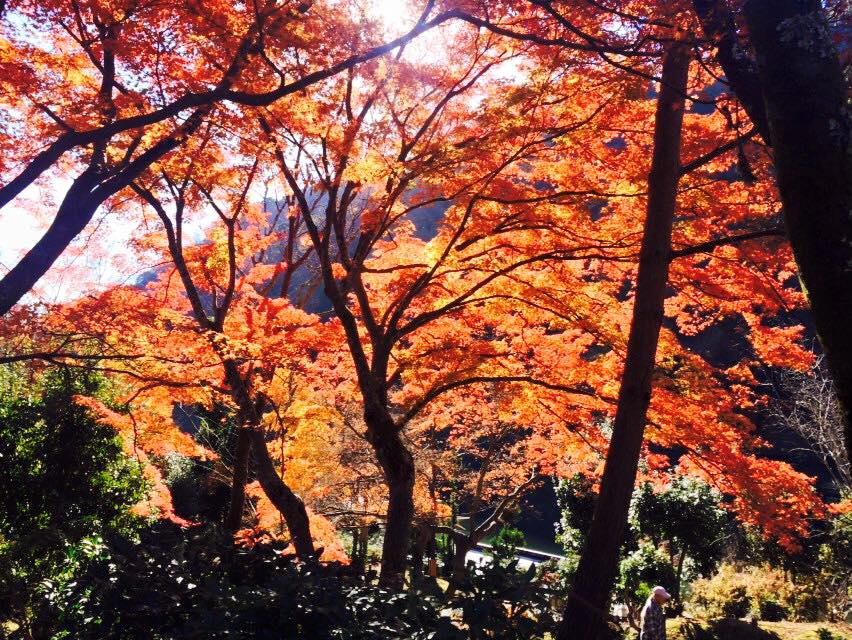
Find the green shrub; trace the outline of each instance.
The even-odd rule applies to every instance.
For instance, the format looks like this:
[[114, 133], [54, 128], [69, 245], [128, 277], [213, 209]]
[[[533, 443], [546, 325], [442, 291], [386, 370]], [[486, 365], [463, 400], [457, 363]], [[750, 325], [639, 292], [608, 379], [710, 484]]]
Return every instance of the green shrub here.
[[17, 392], [0, 396], [0, 563], [0, 622], [11, 620], [36, 637], [48, 637], [30, 624], [44, 604], [45, 585], [72, 581], [75, 571], [101, 535], [113, 532], [130, 533], [141, 525], [141, 520], [131, 514], [129, 508], [143, 497], [145, 484], [137, 462], [123, 453], [121, 442], [110, 427], [98, 423], [72, 399], [75, 394], [101, 394], [102, 380], [95, 374], [60, 370], [44, 376], [26, 388], [12, 385]]
[[[774, 613], [783, 613], [788, 617], [796, 590], [796, 586], [786, 578], [782, 571], [766, 567], [750, 567], [739, 569], [731, 564], [723, 564], [715, 575], [708, 579], [699, 579], [692, 583], [689, 604], [691, 611], [707, 618], [716, 618], [730, 616], [739, 618], [746, 616], [753, 607], [762, 619], [770, 620]], [[781, 611], [773, 610], [774, 605], [768, 603], [775, 603], [781, 607]]]
[[702, 624], [690, 621], [683, 623], [680, 629], [683, 640], [780, 640], [779, 636], [774, 632], [760, 628], [756, 625], [743, 621], [729, 618], [716, 620]]
[[742, 618], [749, 614], [751, 607], [751, 599], [748, 595], [747, 590], [745, 586], [735, 586], [730, 590], [726, 599], [722, 604], [722, 612], [725, 617]]
[[792, 609], [797, 620], [805, 622], [815, 622], [826, 619], [827, 611], [827, 603], [820, 593], [809, 588], [809, 585], [803, 584], [799, 590], [795, 593], [792, 603]]
[[620, 564], [620, 574], [617, 589], [618, 596], [625, 602], [629, 604], [638, 605], [645, 601], [650, 593], [651, 587], [658, 584], [665, 585], [675, 584], [676, 579], [675, 572], [666, 554], [650, 544], [642, 543], [637, 550], [627, 555]]
[[759, 619], [774, 622], [781, 621], [787, 619], [789, 612], [788, 608], [777, 600], [762, 595], [758, 602]]
[[68, 575], [44, 585], [44, 606], [40, 611], [39, 628], [50, 631], [39, 637], [65, 637], [77, 640], [150, 638], [294, 640], [298, 638], [354, 640], [414, 639], [452, 640], [498, 638], [509, 640], [543, 640], [545, 633], [556, 629], [540, 574], [533, 570], [518, 572], [514, 561], [505, 566], [494, 564], [473, 570], [469, 585], [448, 602], [434, 580], [424, 579], [418, 587], [402, 593], [383, 591], [342, 565], [295, 562], [278, 543], [256, 545], [251, 548], [236, 547], [213, 527], [200, 527], [184, 530], [168, 522], [159, 522], [142, 532], [138, 543], [116, 536], [106, 541], [94, 541], [84, 552], [68, 558]]
[[493, 559], [493, 563], [505, 566], [515, 558], [518, 547], [523, 546], [525, 540], [523, 532], [516, 528], [505, 524], [492, 539], [489, 554]]
[[73, 398], [77, 394], [95, 395], [100, 391], [102, 382], [99, 377], [89, 373], [64, 371], [46, 375], [38, 393], [31, 396], [13, 396], [0, 399], [0, 509], [0, 533], [7, 539], [16, 539], [37, 531], [58, 530], [65, 532], [76, 530], [88, 532], [94, 527], [118, 529], [131, 525], [134, 519], [127, 508], [142, 498], [144, 483], [137, 462], [124, 454], [121, 442], [111, 427], [97, 423]]

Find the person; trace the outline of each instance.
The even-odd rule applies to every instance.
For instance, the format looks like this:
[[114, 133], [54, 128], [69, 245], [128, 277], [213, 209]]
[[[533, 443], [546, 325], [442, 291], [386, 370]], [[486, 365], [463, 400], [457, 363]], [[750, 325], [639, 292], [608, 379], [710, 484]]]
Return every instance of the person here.
[[654, 586], [651, 593], [641, 612], [641, 627], [640, 640], [665, 640], [666, 636], [665, 617], [661, 605], [671, 599], [671, 596], [663, 586]]

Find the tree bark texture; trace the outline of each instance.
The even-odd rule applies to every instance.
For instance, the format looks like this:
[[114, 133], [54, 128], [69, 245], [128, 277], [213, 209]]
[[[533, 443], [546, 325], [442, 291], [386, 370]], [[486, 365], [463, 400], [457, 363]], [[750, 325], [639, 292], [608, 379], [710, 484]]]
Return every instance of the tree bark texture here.
[[386, 481], [388, 492], [388, 505], [386, 515], [386, 525], [382, 551], [380, 584], [386, 588], [401, 589], [403, 585], [414, 513], [413, 493], [415, 478], [415, 470], [413, 457], [406, 447], [395, 425], [390, 420], [372, 417], [370, 411], [365, 411], [368, 428], [367, 438], [374, 450]]
[[580, 639], [593, 640], [606, 637], [609, 597], [617, 570], [618, 560], [641, 451], [647, 411], [650, 401], [655, 358], [662, 321], [680, 168], [681, 134], [690, 57], [688, 47], [676, 43], [670, 47], [664, 58], [661, 85], [656, 112], [652, 163], [648, 179], [647, 215], [641, 247], [635, 298], [624, 371], [622, 376], [613, 431], [592, 523], [581, 556], [578, 569], [557, 635], [558, 640]]
[[240, 527], [244, 510], [245, 494], [248, 472], [248, 467], [251, 444], [248, 428], [242, 427], [238, 430], [232, 477], [229, 510], [225, 522], [225, 530], [231, 534], [235, 533]]
[[286, 523], [298, 557], [305, 559], [315, 554], [306, 507], [302, 501], [287, 485], [279, 474], [269, 453], [261, 426], [260, 409], [252, 398], [235, 361], [229, 359], [224, 361], [225, 377], [231, 389], [231, 394], [238, 408], [237, 417], [239, 428], [233, 475], [230, 509], [226, 521], [227, 531], [236, 531], [242, 518], [249, 459], [249, 447], [254, 451], [257, 469], [257, 477], [265, 494], [282, 515]]
[[723, 0], [693, 0], [693, 7], [703, 29], [705, 36], [717, 46], [716, 58], [725, 74], [726, 81], [734, 92], [760, 135], [768, 145], [772, 142], [762, 91], [759, 83], [755, 61], [749, 56], [740, 43], [734, 16]]
[[306, 508], [303, 502], [287, 485], [281, 478], [269, 454], [263, 434], [257, 430], [248, 431], [257, 464], [257, 474], [260, 484], [266, 495], [283, 516], [290, 534], [298, 557], [302, 559], [308, 558], [314, 554], [315, 550], [311, 536], [309, 519]]
[[800, 279], [809, 301], [817, 333], [834, 381], [843, 416], [846, 451], [852, 457], [852, 156], [850, 116], [846, 102], [846, 90], [842, 70], [819, 0], [748, 0], [745, 4], [745, 14], [752, 46], [756, 54], [759, 79], [764, 98], [786, 228], [799, 270]]
[[94, 183], [86, 176], [82, 176], [72, 185], [62, 203], [53, 222], [44, 234], [10, 271], [0, 279], [0, 316], [5, 315], [25, 294], [29, 292], [54, 263], [66, 248], [91, 220], [100, 203], [91, 197], [89, 190]]

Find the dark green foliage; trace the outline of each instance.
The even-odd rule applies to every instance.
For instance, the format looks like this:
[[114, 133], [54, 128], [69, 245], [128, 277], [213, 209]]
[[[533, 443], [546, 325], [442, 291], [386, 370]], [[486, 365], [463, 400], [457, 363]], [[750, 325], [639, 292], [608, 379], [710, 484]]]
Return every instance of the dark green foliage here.
[[473, 572], [470, 586], [447, 603], [434, 581], [427, 579], [415, 590], [397, 593], [381, 590], [341, 565], [300, 564], [282, 554], [280, 544], [262, 544], [249, 549], [237, 547], [210, 526], [184, 530], [164, 521], [143, 532], [137, 544], [116, 536], [106, 544], [97, 544], [67, 563], [74, 564], [74, 581], [55, 580], [46, 588], [42, 627], [58, 637], [92, 640], [103, 638], [126, 639], [204, 638], [380, 640], [398, 638], [449, 640], [476, 638], [536, 639], [555, 627], [536, 571], [518, 572], [513, 562], [506, 566], [494, 565]]
[[657, 492], [647, 483], [638, 488], [634, 495], [631, 522], [639, 536], [649, 539], [659, 548], [665, 546], [675, 571], [675, 582], [671, 583], [672, 593], [677, 597], [682, 576], [685, 568], [689, 579], [710, 575], [722, 559], [734, 528], [729, 515], [720, 505], [721, 496], [707, 485], [685, 477], [676, 476], [663, 492]]
[[491, 542], [490, 556], [492, 557], [495, 564], [506, 566], [515, 558], [517, 552], [517, 548], [523, 545], [525, 540], [523, 532], [516, 528], [508, 525], [504, 525], [493, 538]]
[[44, 604], [40, 585], [44, 580], [70, 581], [75, 563], [88, 552], [101, 534], [116, 531], [130, 531], [140, 523], [128, 510], [144, 496], [144, 482], [137, 462], [124, 454], [120, 442], [110, 427], [98, 424], [72, 399], [75, 394], [97, 394], [100, 390], [100, 377], [89, 373], [64, 370], [46, 375], [25, 393], [5, 394], [0, 400], [0, 621], [13, 620], [27, 628], [34, 611]]
[[100, 390], [100, 377], [84, 372], [59, 371], [45, 377], [39, 394], [32, 397], [7, 397], [0, 400], [0, 531], [7, 540], [47, 530], [89, 530], [94, 523], [103, 527], [120, 528], [129, 523], [128, 506], [141, 499], [143, 484], [137, 463], [123, 454], [120, 441], [110, 427], [96, 423], [72, 398], [76, 394], [93, 395]]
[[620, 564], [620, 573], [617, 585], [617, 594], [619, 599], [635, 608], [642, 604], [649, 597], [651, 588], [658, 584], [664, 585], [673, 584], [675, 577], [674, 570], [667, 556], [651, 544], [641, 543], [639, 548], [623, 558]]
[[775, 599], [761, 598], [758, 602], [759, 619], [773, 622], [777, 622], [787, 619], [789, 612], [787, 608], [782, 603]]
[[[621, 601], [636, 606], [643, 602], [652, 586], [662, 583], [677, 597], [682, 577], [692, 578], [710, 573], [722, 558], [732, 529], [730, 517], [720, 506], [721, 497], [708, 486], [687, 478], [675, 477], [665, 491], [657, 492], [647, 483], [637, 488], [634, 493], [629, 524], [622, 546], [619, 584], [617, 594]], [[561, 566], [564, 582], [570, 582], [593, 514], [596, 496], [591, 479], [579, 475], [561, 482], [557, 488], [557, 496], [563, 516], [557, 528], [557, 538], [565, 548], [566, 560]]]
[[531, 566], [527, 571], [518, 571], [516, 559], [505, 565], [494, 563], [471, 572], [468, 584], [449, 606], [462, 609], [462, 621], [468, 627], [468, 638], [504, 638], [508, 640], [543, 638], [545, 633], [555, 631], [555, 625], [549, 599], [549, 593], [537, 574], [535, 567]]
[[737, 585], [730, 592], [728, 600], [723, 604], [723, 611], [724, 615], [734, 618], [742, 618], [749, 614], [751, 607], [751, 600], [748, 594], [745, 586]]
[[229, 471], [234, 465], [233, 455], [236, 448], [236, 431], [231, 408], [215, 402], [212, 408], [198, 406], [176, 405], [173, 411], [173, 418], [180, 428], [191, 435], [195, 441], [217, 454], [219, 460], [203, 460], [172, 453], [157, 461], [164, 472], [164, 479], [171, 493], [176, 513], [182, 517], [197, 522], [222, 523], [229, 507], [230, 497], [230, 484]]
[[[561, 519], [556, 525], [556, 541], [562, 545], [566, 559], [560, 562], [559, 569], [566, 590], [575, 573], [586, 535], [591, 523], [597, 497], [594, 491], [592, 479], [581, 474], [575, 474], [572, 478], [561, 480], [556, 487], [556, 495], [561, 513]], [[637, 547], [637, 541], [632, 528], [628, 526], [622, 546], [622, 556]]]
[[557, 541], [561, 543], [565, 549], [580, 553], [583, 539], [591, 524], [597, 494], [593, 490], [593, 483], [591, 479], [580, 474], [575, 474], [572, 478], [561, 480], [556, 487], [556, 495], [562, 516], [560, 521], [557, 525]]

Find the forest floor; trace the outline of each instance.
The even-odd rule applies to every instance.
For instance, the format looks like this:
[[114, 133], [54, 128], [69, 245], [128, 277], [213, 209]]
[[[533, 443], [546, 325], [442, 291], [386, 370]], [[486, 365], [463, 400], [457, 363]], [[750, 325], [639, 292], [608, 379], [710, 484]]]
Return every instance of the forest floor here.
[[[820, 622], [814, 623], [784, 622], [771, 622], [761, 621], [758, 628], [770, 633], [759, 636], [748, 636], [756, 639], [764, 640], [819, 640], [818, 629], [826, 629], [832, 633], [835, 640], [852, 640], [852, 624]], [[667, 637], [671, 640], [701, 640], [705, 637], [710, 638], [716, 636], [701, 636], [684, 628], [684, 619], [673, 619], [668, 621], [667, 628]], [[703, 631], [707, 629], [707, 623], [703, 621], [692, 621], [698, 623]]]

